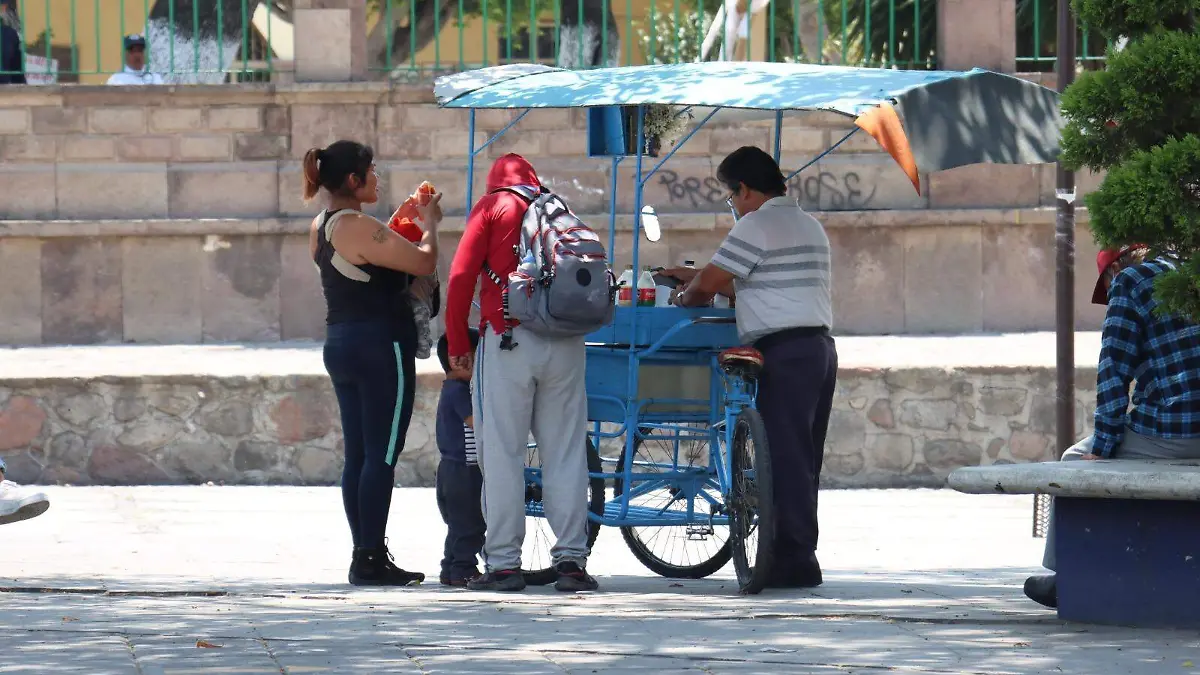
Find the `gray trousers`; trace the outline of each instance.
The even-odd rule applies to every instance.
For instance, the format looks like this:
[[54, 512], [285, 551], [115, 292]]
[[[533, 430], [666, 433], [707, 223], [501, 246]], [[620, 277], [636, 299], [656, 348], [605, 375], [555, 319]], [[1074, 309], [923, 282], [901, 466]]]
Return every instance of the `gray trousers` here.
[[[1127, 428], [1121, 441], [1113, 453], [1112, 459], [1193, 459], [1200, 458], [1200, 438], [1178, 439], [1158, 438], [1139, 434]], [[1056, 570], [1055, 534], [1055, 518], [1052, 500], [1042, 566], [1051, 570]], [[1060, 461], [1070, 461], [1081, 460], [1084, 455], [1091, 454], [1094, 438], [1090, 435], [1066, 450]]]
[[569, 561], [584, 565], [589, 552], [587, 545], [587, 404], [585, 386], [585, 344], [583, 338], [546, 339], [519, 327], [513, 330], [516, 347], [508, 352], [500, 349], [501, 338], [489, 330], [482, 331], [477, 352], [475, 378], [474, 413], [479, 462], [483, 475], [483, 505], [487, 528], [483, 556], [488, 570], [520, 569], [525, 530], [525, 492], [524, 469], [530, 432], [537, 444], [543, 472], [543, 499], [547, 520], [557, 540], [551, 552], [554, 563]]

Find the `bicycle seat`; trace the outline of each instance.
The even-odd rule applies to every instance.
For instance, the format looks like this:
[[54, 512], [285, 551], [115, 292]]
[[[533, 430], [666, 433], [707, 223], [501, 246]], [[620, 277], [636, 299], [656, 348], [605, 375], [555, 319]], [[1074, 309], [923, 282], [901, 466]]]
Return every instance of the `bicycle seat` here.
[[718, 362], [723, 370], [729, 374], [740, 375], [747, 377], [755, 377], [761, 372], [764, 361], [761, 352], [753, 347], [745, 346], [739, 346], [722, 351], [718, 357]]

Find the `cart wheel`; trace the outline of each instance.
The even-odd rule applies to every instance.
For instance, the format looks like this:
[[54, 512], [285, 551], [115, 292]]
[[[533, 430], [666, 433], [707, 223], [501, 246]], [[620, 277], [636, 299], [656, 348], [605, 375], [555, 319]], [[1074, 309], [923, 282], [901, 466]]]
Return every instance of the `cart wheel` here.
[[775, 525], [772, 472], [765, 427], [758, 410], [746, 408], [740, 412], [736, 422], [730, 455], [732, 484], [728, 503], [733, 547], [733, 560], [740, 591], [745, 594], [757, 594], [765, 587], [774, 561]]
[[[708, 530], [683, 526], [651, 527], [621, 527], [622, 535], [631, 552], [642, 564], [655, 573], [668, 578], [700, 579], [712, 575], [727, 564], [731, 556], [728, 525], [717, 525]], [[643, 429], [642, 438], [637, 438], [633, 451], [636, 472], [673, 471], [675, 440], [656, 436], [655, 430]], [[677, 497], [677, 490], [663, 487], [633, 498], [631, 504], [660, 510], [687, 511], [687, 500]], [[711, 436], [705, 440], [679, 441], [679, 467], [710, 467]], [[719, 490], [715, 486], [704, 489], [716, 505], [722, 502]], [[709, 503], [699, 496], [694, 502], [694, 510], [707, 509]], [[623, 482], [618, 477], [614, 483], [614, 495], [623, 494]], [[626, 453], [623, 449], [617, 468], [618, 476], [625, 466]], [[708, 424], [694, 424], [689, 426], [708, 432]]]
[[[527, 517], [527, 531], [522, 558], [524, 567], [523, 574], [528, 585], [548, 585], [557, 581], [557, 573], [553, 566], [550, 551], [554, 544], [553, 533], [544, 517]], [[590, 478], [588, 485], [589, 511], [597, 515], [603, 515], [605, 506], [605, 481], [600, 478]], [[589, 474], [603, 472], [600, 455], [589, 438], [587, 442], [587, 462]], [[527, 507], [531, 504], [540, 504], [542, 497], [541, 486], [531, 483], [526, 484], [526, 499]], [[591, 549], [597, 539], [601, 524], [588, 519], [587, 547]], [[536, 448], [530, 448], [527, 466], [540, 466]]]

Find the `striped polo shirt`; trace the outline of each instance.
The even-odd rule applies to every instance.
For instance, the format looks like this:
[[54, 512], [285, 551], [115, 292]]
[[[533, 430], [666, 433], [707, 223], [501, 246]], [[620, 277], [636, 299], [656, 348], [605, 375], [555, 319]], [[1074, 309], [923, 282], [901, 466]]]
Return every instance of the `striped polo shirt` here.
[[750, 344], [769, 334], [795, 327], [833, 327], [831, 295], [829, 240], [821, 224], [798, 206], [794, 199], [783, 196], [768, 200], [757, 210], [738, 219], [712, 259], [711, 263], [735, 276], [736, 316], [739, 337], [743, 344]]

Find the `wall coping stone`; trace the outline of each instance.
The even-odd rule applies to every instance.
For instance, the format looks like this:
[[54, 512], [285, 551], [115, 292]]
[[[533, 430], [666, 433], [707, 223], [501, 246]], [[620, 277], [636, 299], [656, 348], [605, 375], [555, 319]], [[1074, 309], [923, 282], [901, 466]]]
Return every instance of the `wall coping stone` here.
[[1048, 462], [959, 468], [949, 474], [948, 483], [956, 491], [974, 494], [1043, 494], [1079, 498], [1200, 501], [1200, 460], [1096, 460], [1089, 461]]
[[[312, 223], [309, 217], [287, 218], [265, 218], [98, 220], [0, 220], [0, 238], [31, 238], [153, 236], [211, 236], [305, 234]], [[891, 227], [895, 228], [1000, 225], [1020, 226], [1054, 224], [1057, 210], [1050, 207], [1020, 209], [934, 209], [812, 212], [826, 227], [843, 228]], [[732, 227], [732, 217], [725, 214], [659, 214], [663, 229], [677, 231], [707, 231]], [[463, 217], [447, 217], [442, 225], [442, 232], [462, 232], [465, 222]], [[630, 231], [634, 228], [632, 215], [619, 215], [617, 221], [618, 231]], [[1088, 223], [1086, 208], [1075, 211], [1077, 224]], [[606, 214], [582, 214], [586, 218], [591, 215], [593, 224], [598, 227], [605, 224], [595, 219]]]

